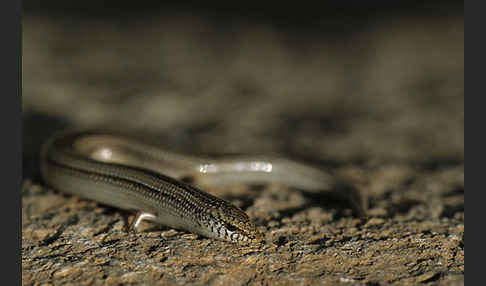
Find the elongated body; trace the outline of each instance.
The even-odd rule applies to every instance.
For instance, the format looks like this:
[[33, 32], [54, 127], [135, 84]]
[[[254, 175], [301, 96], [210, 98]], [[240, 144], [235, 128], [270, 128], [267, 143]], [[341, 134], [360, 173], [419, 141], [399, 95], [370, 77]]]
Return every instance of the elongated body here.
[[155, 171], [177, 179], [192, 177], [197, 185], [207, 187], [238, 183], [242, 184], [249, 183], [278, 183], [301, 189], [315, 191], [329, 190], [334, 187], [335, 180], [328, 173], [310, 166], [280, 157], [273, 156], [227, 156], [220, 158], [209, 158], [184, 155], [170, 152], [159, 147], [129, 138], [108, 134], [92, 134], [81, 135], [74, 143], [75, 149], [84, 154], [96, 160], [108, 163], [115, 163], [134, 166]]
[[94, 159], [75, 146], [88, 134], [79, 133], [52, 138], [43, 148], [42, 153], [41, 172], [45, 181], [57, 190], [90, 199], [122, 209], [142, 211], [153, 215], [152, 220], [164, 225], [193, 232], [207, 237], [236, 242], [251, 242], [261, 240], [262, 236], [244, 212], [232, 204], [170, 177], [145, 169], [120, 164], [101, 162]]
[[183, 155], [166, 151], [156, 146], [125, 137], [107, 134], [83, 132], [65, 134], [51, 138], [43, 147], [41, 157], [41, 172], [45, 181], [55, 189], [123, 209], [139, 211], [152, 220], [164, 225], [193, 232], [207, 237], [236, 242], [256, 242], [262, 240], [262, 235], [244, 212], [228, 202], [211, 195], [191, 185], [182, 182], [178, 179], [190, 177], [195, 178], [196, 184], [203, 186], [218, 185], [233, 183], [258, 183], [275, 182], [310, 190], [325, 190], [333, 187], [333, 180], [327, 173], [303, 164], [280, 158], [258, 157], [238, 157], [214, 159]]

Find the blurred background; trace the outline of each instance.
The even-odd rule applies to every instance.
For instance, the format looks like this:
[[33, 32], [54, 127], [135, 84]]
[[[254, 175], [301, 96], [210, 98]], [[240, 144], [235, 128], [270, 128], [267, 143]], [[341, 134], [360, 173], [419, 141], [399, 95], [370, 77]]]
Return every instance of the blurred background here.
[[406, 164], [429, 170], [447, 166], [462, 165], [464, 160], [464, 15], [462, 1], [410, 1], [385, 5], [371, 1], [366, 6], [357, 1], [345, 5], [332, 2], [319, 6], [289, 4], [210, 8], [193, 5], [154, 1], [46, 1], [25, 1], [24, 5], [23, 26], [23, 165], [24, 177], [37, 176], [39, 147], [54, 132], [69, 129], [108, 129], [148, 136], [164, 145], [181, 152], [218, 154], [233, 153], [280, 153], [330, 168], [343, 165], [372, 166], [383, 164]]

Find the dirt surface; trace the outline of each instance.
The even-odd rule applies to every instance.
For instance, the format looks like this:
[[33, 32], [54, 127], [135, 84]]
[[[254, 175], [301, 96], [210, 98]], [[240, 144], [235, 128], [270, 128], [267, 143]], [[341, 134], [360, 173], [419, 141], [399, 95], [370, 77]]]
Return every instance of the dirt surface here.
[[[385, 285], [464, 285], [464, 22], [462, 16], [439, 18], [403, 18], [367, 26], [356, 32], [337, 37], [292, 38], [264, 25], [239, 24], [226, 29], [196, 16], [151, 18], [128, 24], [81, 19], [61, 20], [25, 15], [23, 32], [24, 185], [22, 191], [22, 280], [24, 285]], [[369, 206], [367, 218], [355, 218], [346, 202], [334, 201], [325, 194], [307, 192], [278, 185], [236, 186], [219, 190], [207, 190], [242, 207], [265, 234], [266, 243], [258, 247], [238, 246], [171, 229], [147, 225], [147, 231], [139, 233], [126, 232], [128, 213], [75, 197], [60, 194], [44, 186], [39, 178], [38, 155], [40, 144], [54, 131], [74, 129], [106, 128], [150, 137], [176, 151], [209, 154], [247, 153], [254, 154], [278, 153], [319, 166], [357, 188]]]

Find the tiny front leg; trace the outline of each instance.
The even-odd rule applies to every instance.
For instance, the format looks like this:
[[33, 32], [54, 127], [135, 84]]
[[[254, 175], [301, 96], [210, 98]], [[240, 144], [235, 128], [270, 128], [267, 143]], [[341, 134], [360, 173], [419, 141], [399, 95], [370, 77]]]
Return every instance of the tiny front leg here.
[[156, 217], [156, 215], [152, 213], [148, 212], [138, 211], [133, 222], [130, 227], [133, 231], [137, 232], [139, 227], [142, 220], [154, 220]]

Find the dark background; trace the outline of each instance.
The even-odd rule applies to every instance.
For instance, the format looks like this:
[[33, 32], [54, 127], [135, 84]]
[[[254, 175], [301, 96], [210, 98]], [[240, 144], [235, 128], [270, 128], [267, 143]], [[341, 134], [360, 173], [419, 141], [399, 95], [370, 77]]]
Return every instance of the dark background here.
[[308, 3], [302, 4], [282, 2], [277, 4], [245, 2], [245, 5], [223, 4], [217, 2], [212, 5], [199, 5], [195, 3], [181, 3], [177, 1], [144, 1], [137, 3], [130, 1], [78, 1], [68, 2], [59, 0], [39, 1], [28, 0], [23, 2], [23, 11], [28, 15], [46, 15], [50, 17], [77, 17], [109, 20], [135, 20], [145, 16], [172, 14], [190, 14], [201, 15], [217, 23], [225, 26], [220, 28], [231, 29], [231, 23], [247, 22], [255, 24], [269, 25], [285, 33], [293, 35], [298, 34], [304, 37], [322, 37], [321, 33], [325, 33], [325, 37], [338, 36], [366, 29], [368, 25], [390, 21], [404, 16], [411, 17], [443, 17], [464, 15], [464, 2], [456, 0], [440, 1], [348, 1], [344, 2], [328, 1], [320, 3]]
[[244, 5], [226, 5], [219, 3], [211, 3], [214, 5], [199, 5], [195, 3], [181, 3], [177, 1], [142, 1], [138, 3], [131, 1], [84, 1], [70, 2], [50, 0], [42, 2], [27, 0], [23, 2], [23, 9], [25, 13], [45, 14], [58, 16], [67, 14], [95, 17], [117, 17], [131, 15], [139, 15], [157, 13], [165, 10], [180, 11], [195, 13], [202, 13], [219, 18], [242, 16], [254, 20], [258, 19], [270, 23], [278, 23], [297, 24], [291, 19], [299, 19], [300, 24], [321, 22], [325, 18], [331, 21], [344, 17], [351, 17], [356, 19], [379, 15], [427, 15], [431, 16], [455, 14], [464, 10], [464, 2], [455, 0], [441, 1], [396, 1], [392, 2], [380, 1], [368, 1], [364, 3], [360, 1], [309, 3], [296, 4], [282, 2], [277, 5], [272, 3], [253, 3], [249, 2]]

